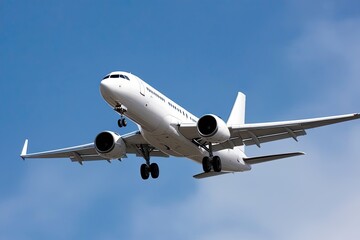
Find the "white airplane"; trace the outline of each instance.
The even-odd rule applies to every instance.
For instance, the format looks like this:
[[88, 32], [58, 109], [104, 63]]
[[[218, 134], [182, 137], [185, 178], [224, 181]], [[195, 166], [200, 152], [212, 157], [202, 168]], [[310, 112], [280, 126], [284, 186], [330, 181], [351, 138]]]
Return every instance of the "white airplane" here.
[[251, 165], [283, 158], [292, 157], [305, 154], [301, 152], [296, 152], [254, 157], [246, 157], [243, 146], [255, 145], [259, 146], [264, 143], [292, 137], [296, 142], [298, 137], [306, 134], [305, 130], [313, 128], [360, 118], [360, 113], [318, 118], [289, 121], [249, 124], [245, 124], [245, 95], [239, 92], [227, 122], [213, 114], [207, 114], [198, 118], [142, 80], [138, 77], [128, 72], [116, 71], [105, 76], [102, 80], [100, 86], [100, 92], [107, 103], [121, 116], [118, 122], [119, 128], [127, 125], [124, 115], [138, 125], [139, 130], [121, 136], [117, 133], [110, 131], [105, 131], [98, 134], [93, 143], [50, 151], [27, 154], [28, 140], [25, 140], [21, 155], [22, 159], [31, 158], [69, 158], [73, 161], [81, 164], [85, 161], [100, 160], [108, 161], [127, 157], [127, 153], [143, 157], [146, 163], [141, 165], [140, 171], [142, 179], [155, 178], [159, 177], [159, 168], [157, 164], [149, 162], [151, 157], [167, 157], [171, 156], [188, 158], [202, 164], [203, 172], [193, 176], [198, 179], [222, 174], [246, 171], [251, 170]]

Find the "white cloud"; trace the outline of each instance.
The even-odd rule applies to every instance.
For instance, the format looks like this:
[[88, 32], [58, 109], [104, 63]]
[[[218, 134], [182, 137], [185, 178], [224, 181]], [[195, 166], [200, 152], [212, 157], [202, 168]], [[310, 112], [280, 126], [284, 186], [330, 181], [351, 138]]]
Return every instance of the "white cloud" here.
[[[289, 47], [289, 58], [293, 68], [297, 70], [302, 78], [311, 83], [321, 82], [323, 88], [319, 88], [320, 94], [323, 99], [331, 99], [332, 103], [345, 109], [349, 106], [358, 106], [360, 87], [360, 70], [359, 66], [360, 58], [360, 18], [350, 18], [352, 19], [334, 20], [322, 20], [314, 21], [304, 27], [304, 33]], [[324, 102], [322, 102], [322, 108], [326, 107], [330, 108], [331, 106], [324, 106]]]
[[85, 210], [90, 208], [91, 205], [97, 200], [97, 196], [101, 195], [103, 188], [98, 185], [104, 184], [103, 179], [91, 180], [90, 172], [73, 166], [73, 169], [64, 167], [64, 165], [51, 162], [45, 163], [44, 161], [38, 165], [34, 162], [29, 163], [29, 171], [22, 178], [19, 186], [12, 194], [8, 194], [5, 198], [0, 199], [0, 239], [15, 239], [38, 238], [41, 236], [47, 236], [47, 238], [58, 239], [71, 238], [76, 231], [76, 227]]

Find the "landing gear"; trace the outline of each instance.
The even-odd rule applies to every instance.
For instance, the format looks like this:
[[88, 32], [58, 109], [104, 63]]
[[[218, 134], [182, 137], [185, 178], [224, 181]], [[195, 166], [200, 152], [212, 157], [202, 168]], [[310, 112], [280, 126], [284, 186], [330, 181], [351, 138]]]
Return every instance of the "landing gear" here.
[[153, 149], [151, 148], [147, 145], [140, 145], [140, 151], [141, 151], [143, 156], [146, 161], [146, 163], [141, 165], [140, 169], [140, 173], [143, 180], [149, 179], [150, 174], [152, 178], [155, 179], [159, 177], [159, 169], [158, 164], [154, 163], [151, 163], [150, 165], [150, 153]]
[[127, 122], [125, 118], [121, 117], [118, 121], [118, 125], [121, 129], [121, 127], [126, 127], [127, 126]]
[[146, 164], [142, 164], [140, 168], [140, 171], [142, 179], [144, 180], [148, 179], [150, 175], [149, 173], [150, 171], [148, 170], [150, 170], [148, 165]]
[[208, 157], [204, 157], [202, 161], [202, 164], [204, 172], [210, 172], [211, 170], [212, 165], [210, 161], [210, 158]]
[[213, 170], [216, 172], [221, 172], [222, 166], [220, 157], [216, 156], [214, 156], [212, 162]]
[[156, 163], [152, 163], [149, 167], [147, 164], [142, 164], [140, 168], [141, 177], [145, 180], [149, 178], [150, 174], [152, 178], [155, 179], [159, 177], [159, 168], [157, 164]]
[[222, 168], [221, 160], [220, 157], [216, 156], [215, 156], [211, 158], [206, 156], [206, 157], [203, 158], [202, 163], [203, 168], [204, 172], [209, 172], [211, 171], [211, 167], [215, 172], [221, 172]]
[[209, 157], [205, 156], [202, 161], [202, 165], [204, 172], [209, 172], [211, 171], [211, 167], [214, 171], [215, 172], [221, 172], [222, 168], [222, 165], [221, 160], [219, 156], [213, 156], [212, 145], [212, 143], [209, 143], [209, 147], [207, 148], [206, 146], [199, 144], [199, 146], [203, 147], [205, 150], [209, 152]]
[[156, 163], [152, 163], [150, 166], [150, 172], [153, 179], [155, 179], [159, 177], [159, 168], [157, 164]]
[[121, 127], [125, 127], [127, 126], [127, 122], [123, 115], [124, 115], [124, 114], [127, 110], [127, 108], [121, 105], [118, 105], [113, 109], [121, 115], [121, 117], [118, 121], [118, 125], [121, 129]]

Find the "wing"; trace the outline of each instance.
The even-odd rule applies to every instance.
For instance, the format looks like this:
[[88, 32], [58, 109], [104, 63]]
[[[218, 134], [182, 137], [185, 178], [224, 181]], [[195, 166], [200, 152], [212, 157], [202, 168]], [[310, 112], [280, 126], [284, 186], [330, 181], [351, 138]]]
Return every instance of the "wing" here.
[[[21, 155], [22, 159], [31, 158], [70, 158], [74, 162], [79, 162], [81, 165], [83, 161], [104, 160], [110, 161], [110, 159], [104, 158], [99, 155], [95, 149], [94, 143], [90, 143], [67, 148], [60, 149], [42, 152], [27, 154], [28, 144], [28, 140], [25, 140], [24, 146]], [[139, 131], [137, 131], [121, 136], [126, 145], [126, 154], [136, 154], [136, 156], [143, 156], [141, 149], [142, 147], [146, 146], [151, 149], [150, 156], [164, 157], [168, 157], [168, 155], [160, 151], [152, 146], [148, 144]]]
[[[360, 113], [351, 114], [309, 119], [277, 122], [261, 123], [252, 124], [230, 125], [228, 127], [231, 134], [230, 140], [220, 144], [214, 145], [214, 150], [218, 150], [228, 148], [235, 146], [248, 145], [256, 145], [259, 147], [263, 143], [289, 138], [292, 138], [297, 141], [297, 137], [306, 135], [306, 130], [309, 129], [323, 126], [342, 122], [360, 118]], [[179, 131], [187, 138], [192, 140], [200, 138], [195, 124], [181, 124], [179, 127]]]

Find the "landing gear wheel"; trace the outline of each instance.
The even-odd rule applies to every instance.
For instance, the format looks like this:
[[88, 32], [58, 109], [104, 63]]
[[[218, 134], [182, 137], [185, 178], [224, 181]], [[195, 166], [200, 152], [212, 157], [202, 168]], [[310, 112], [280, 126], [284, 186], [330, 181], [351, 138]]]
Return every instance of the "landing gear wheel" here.
[[122, 119], [119, 119], [118, 122], [117, 122], [119, 127], [122, 128], [123, 127], [122, 123]]
[[127, 122], [125, 118], [123, 118], [122, 120], [121, 118], [121, 123], [123, 127], [126, 127], [127, 126]]
[[127, 122], [125, 118], [120, 118], [122, 119], [119, 119], [117, 123], [120, 128], [122, 127], [126, 127], [127, 126]]
[[212, 162], [213, 168], [215, 172], [221, 172], [222, 166], [220, 157], [216, 156], [214, 156], [212, 160]]
[[144, 164], [142, 164], [140, 168], [140, 171], [142, 179], [144, 180], [148, 179], [150, 175], [149, 170], [150, 170], [148, 165]]
[[152, 163], [150, 166], [150, 170], [152, 178], [155, 179], [159, 177], [159, 168], [157, 164], [156, 163]]
[[210, 172], [211, 170], [211, 165], [210, 158], [208, 157], [204, 157], [202, 161], [202, 164], [204, 172]]

